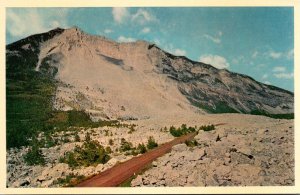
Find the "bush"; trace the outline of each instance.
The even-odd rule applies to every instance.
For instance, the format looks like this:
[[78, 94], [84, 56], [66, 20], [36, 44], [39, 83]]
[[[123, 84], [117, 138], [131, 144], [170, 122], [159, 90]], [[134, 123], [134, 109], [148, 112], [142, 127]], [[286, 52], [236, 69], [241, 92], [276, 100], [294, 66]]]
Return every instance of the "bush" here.
[[154, 148], [158, 146], [158, 144], [157, 144], [152, 136], [151, 136], [148, 138], [147, 147], [149, 150]]
[[175, 137], [179, 137], [183, 134], [182, 133], [179, 129], [178, 131], [174, 126], [171, 126], [169, 132], [170, 130], [171, 135], [173, 135]]
[[[49, 148], [54, 146], [57, 145], [57, 140], [53, 139], [51, 135], [48, 133], [46, 134], [45, 135], [45, 139], [42, 139], [38, 142], [40, 143], [34, 143], [37, 144], [42, 147]], [[34, 145], [33, 143], [32, 145]]]
[[100, 163], [105, 164], [110, 158], [107, 151], [104, 148], [98, 141], [85, 141], [82, 147], [76, 146], [73, 152], [67, 152], [64, 158], [61, 158], [60, 161], [61, 162], [67, 163], [71, 168], [75, 168], [79, 166], [94, 166]]
[[146, 146], [142, 143], [143, 144], [139, 144], [137, 148], [138, 153], [143, 154], [146, 152], [147, 152]]
[[132, 126], [134, 125], [130, 126], [129, 130], [130, 129], [128, 133], [128, 134], [132, 134], [135, 130], [134, 126]]
[[32, 147], [24, 157], [24, 159], [26, 163], [26, 164], [31, 165], [44, 165], [45, 163], [45, 161], [44, 156], [39, 148], [35, 143]]
[[215, 129], [215, 126], [213, 125], [204, 125], [202, 126], [198, 129], [205, 131], [210, 131]]
[[109, 154], [113, 153], [112, 152], [112, 150], [108, 145], [105, 149], [105, 151]]
[[179, 137], [183, 135], [185, 135], [192, 132], [194, 132], [197, 130], [193, 127], [187, 127], [186, 124], [182, 124], [181, 127], [180, 127], [177, 129], [173, 126], [170, 127], [169, 131], [171, 134], [172, 135], [175, 137]]
[[190, 141], [187, 141], [189, 140], [185, 141], [185, 144], [189, 147], [191, 147], [198, 146], [198, 142], [194, 139]]
[[132, 149], [132, 143], [127, 141], [123, 138], [121, 140], [121, 146], [119, 150], [120, 152], [124, 152], [128, 151]]

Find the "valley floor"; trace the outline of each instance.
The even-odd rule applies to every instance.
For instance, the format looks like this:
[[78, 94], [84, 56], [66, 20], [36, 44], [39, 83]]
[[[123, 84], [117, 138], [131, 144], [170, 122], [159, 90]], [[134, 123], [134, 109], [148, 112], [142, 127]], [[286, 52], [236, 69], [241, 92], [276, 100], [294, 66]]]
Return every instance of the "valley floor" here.
[[[74, 132], [56, 133], [53, 137], [64, 137], [67, 142], [48, 148], [41, 148], [46, 160], [46, 165], [30, 166], [26, 165], [23, 158], [29, 148], [7, 150], [7, 187], [57, 187], [65, 185], [61, 181], [71, 175], [87, 177], [104, 171], [119, 163], [130, 159], [134, 156], [119, 150], [123, 138], [136, 147], [140, 142], [145, 144], [151, 135], [159, 145], [175, 138], [164, 128], [172, 126], [179, 127], [183, 124], [198, 127], [202, 125], [224, 123], [225, 125], [217, 126], [215, 130], [206, 132], [201, 130], [196, 137], [197, 146], [189, 147], [185, 144], [180, 144], [173, 147], [172, 151], [154, 161], [149, 169], [134, 178], [131, 182], [131, 186], [259, 186], [282, 185], [294, 185], [294, 120], [274, 119], [262, 116], [235, 114], [221, 114], [215, 115], [205, 114], [207, 115], [180, 116], [158, 119], [154, 118], [129, 122], [136, 125], [132, 131], [127, 127], [105, 127], [89, 129], [81, 129], [78, 133], [81, 141], [75, 141]], [[110, 146], [112, 150], [111, 159], [105, 164], [95, 166], [72, 168], [58, 160], [68, 151], [72, 151], [76, 145], [81, 145], [88, 131], [92, 140], [98, 140], [104, 147]]]

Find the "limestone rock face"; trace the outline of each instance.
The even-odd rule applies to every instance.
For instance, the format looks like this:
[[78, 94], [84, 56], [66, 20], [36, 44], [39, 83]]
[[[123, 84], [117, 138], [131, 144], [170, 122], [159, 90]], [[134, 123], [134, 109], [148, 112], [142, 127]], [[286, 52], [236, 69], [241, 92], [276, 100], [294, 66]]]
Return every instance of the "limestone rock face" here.
[[[175, 116], [179, 112], [189, 115], [196, 113], [211, 112], [215, 113], [230, 112], [240, 112], [245, 113], [258, 112], [274, 114], [293, 113], [294, 93], [261, 83], [245, 75], [234, 73], [224, 69], [217, 69], [210, 65], [190, 60], [183, 56], [175, 56], [162, 50], [155, 45], [145, 41], [140, 41], [128, 43], [119, 43], [104, 37], [90, 35], [76, 28], [58, 29], [38, 35], [32, 36], [6, 46], [6, 53], [8, 61], [18, 58], [23, 61], [30, 57], [37, 58], [37, 62], [28, 65], [30, 69], [38, 71], [59, 81], [54, 102], [54, 108], [60, 110], [83, 110], [90, 114], [94, 119], [143, 119], [156, 117]], [[10, 75], [10, 67], [6, 70]], [[18, 66], [12, 64], [9, 66]]]

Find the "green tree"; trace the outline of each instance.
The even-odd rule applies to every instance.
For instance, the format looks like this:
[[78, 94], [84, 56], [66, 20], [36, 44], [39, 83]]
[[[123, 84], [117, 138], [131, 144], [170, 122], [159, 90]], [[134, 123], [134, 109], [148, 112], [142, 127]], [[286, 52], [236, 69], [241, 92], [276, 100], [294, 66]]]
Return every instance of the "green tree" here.
[[26, 163], [26, 164], [31, 165], [44, 165], [45, 163], [44, 155], [42, 153], [37, 144], [34, 144], [28, 152], [24, 157], [24, 159]]
[[147, 151], [146, 146], [142, 143], [143, 144], [139, 144], [137, 148], [138, 152], [138, 153], [142, 154], [146, 152]]
[[148, 139], [147, 146], [148, 149], [152, 149], [158, 146], [158, 145], [155, 141], [155, 140], [151, 135]]

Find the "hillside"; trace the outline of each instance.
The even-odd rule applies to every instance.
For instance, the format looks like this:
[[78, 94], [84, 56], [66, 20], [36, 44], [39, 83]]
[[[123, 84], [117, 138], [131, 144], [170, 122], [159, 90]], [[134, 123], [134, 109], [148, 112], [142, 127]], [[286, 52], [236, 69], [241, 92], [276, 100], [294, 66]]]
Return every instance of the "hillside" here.
[[[8, 79], [15, 74], [33, 70], [53, 78], [58, 81], [53, 108], [60, 110], [69, 110], [74, 109], [83, 110], [89, 113], [96, 119], [113, 119], [122, 118], [127, 119], [134, 118], [138, 119], [175, 114], [179, 112], [197, 112], [222, 113], [226, 112], [276, 114], [286, 114], [293, 113], [293, 93], [276, 87], [260, 83], [248, 76], [231, 72], [225, 69], [219, 70], [210, 65], [190, 60], [183, 56], [175, 56], [162, 50], [155, 45], [144, 41], [140, 41], [129, 43], [118, 43], [100, 36], [88, 35], [77, 28], [65, 29], [67, 30], [58, 29], [42, 34], [32, 36], [7, 46], [7, 71]], [[27, 63], [14, 63], [17, 58]]]
[[[248, 76], [216, 68], [208, 64], [193, 61], [183, 56], [175, 56], [161, 49], [154, 44], [143, 41], [127, 43], [119, 43], [100, 36], [89, 35], [77, 28], [63, 29], [58, 28], [48, 32], [31, 36], [6, 46], [6, 108], [7, 122], [6, 137], [7, 187], [58, 187], [72, 185], [81, 180], [103, 172], [122, 162], [124, 162], [164, 144], [185, 133], [194, 132], [198, 134], [192, 141], [172, 147], [171, 152], [154, 161], [148, 169], [128, 183], [132, 186], [211, 186], [294, 185], [294, 120], [278, 119], [273, 118], [293, 118], [294, 106], [294, 94], [286, 90], [258, 82]], [[223, 124], [216, 127], [210, 124]], [[267, 116], [254, 116], [250, 114], [261, 115]]]

